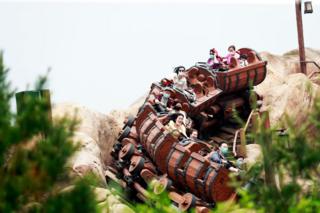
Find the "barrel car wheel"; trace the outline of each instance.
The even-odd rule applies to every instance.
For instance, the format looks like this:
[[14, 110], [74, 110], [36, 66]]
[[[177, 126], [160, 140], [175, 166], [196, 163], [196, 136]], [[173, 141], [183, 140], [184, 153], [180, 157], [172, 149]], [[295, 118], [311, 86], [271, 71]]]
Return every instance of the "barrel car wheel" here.
[[116, 142], [113, 146], [113, 148], [115, 152], [119, 152], [121, 150], [122, 146], [120, 142]]
[[135, 117], [134, 117], [130, 115], [129, 117], [128, 115], [127, 121], [122, 129], [125, 129], [127, 127], [132, 127], [133, 124], [135, 120]]
[[163, 178], [160, 178], [160, 180], [156, 181], [154, 185], [153, 190], [156, 195], [158, 195], [164, 192], [164, 191], [169, 189], [172, 185], [172, 181], [169, 179], [165, 177], [161, 177]]
[[135, 148], [133, 144], [129, 143], [130, 144], [127, 144], [123, 147], [119, 153], [119, 158], [125, 160], [126, 160], [130, 159], [133, 154], [134, 154]]
[[145, 160], [144, 158], [139, 156], [140, 157], [133, 157], [133, 159], [131, 161], [129, 168], [129, 172], [134, 175], [138, 175], [143, 168], [144, 166]]
[[184, 194], [182, 198], [184, 199], [179, 203], [179, 209], [183, 210], [181, 211], [186, 211], [191, 208], [194, 207], [195, 207], [196, 203], [196, 199], [194, 195], [190, 193], [185, 193], [187, 194]]
[[118, 138], [118, 141], [121, 141], [130, 134], [131, 128], [127, 126], [122, 130], [122, 132]]

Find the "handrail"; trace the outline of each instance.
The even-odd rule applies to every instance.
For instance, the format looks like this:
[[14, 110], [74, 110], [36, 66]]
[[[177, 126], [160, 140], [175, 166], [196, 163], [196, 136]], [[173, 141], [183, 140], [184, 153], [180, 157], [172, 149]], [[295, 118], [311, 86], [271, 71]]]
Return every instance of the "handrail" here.
[[[235, 136], [233, 142], [233, 152], [234, 156], [237, 156], [236, 149], [236, 143], [238, 135], [241, 129], [238, 129], [235, 134]], [[255, 111], [256, 110], [252, 110], [250, 113], [250, 114], [247, 120], [246, 124], [243, 129], [244, 134], [246, 132], [248, 127], [253, 114]]]
[[244, 131], [246, 131], [246, 129], [247, 129], [252, 116], [254, 111], [256, 110], [252, 110], [250, 113], [250, 114], [247, 120], [246, 124], [244, 128]]
[[235, 134], [234, 140], [233, 143], [233, 152], [234, 156], [237, 156], [236, 149], [236, 143], [238, 135], [238, 134], [240, 131], [240, 129], [238, 129]]
[[303, 63], [308, 64], [306, 63], [311, 63], [314, 64], [320, 71], [320, 65], [319, 65], [314, 61], [300, 61]]
[[314, 74], [319, 73], [320, 73], [320, 69], [320, 65], [319, 65], [314, 61], [302, 61], [302, 63], [306, 63], [304, 64], [310, 63], [314, 64], [319, 70], [319, 71], [315, 71], [309, 74], [308, 77], [309, 78], [311, 78]]

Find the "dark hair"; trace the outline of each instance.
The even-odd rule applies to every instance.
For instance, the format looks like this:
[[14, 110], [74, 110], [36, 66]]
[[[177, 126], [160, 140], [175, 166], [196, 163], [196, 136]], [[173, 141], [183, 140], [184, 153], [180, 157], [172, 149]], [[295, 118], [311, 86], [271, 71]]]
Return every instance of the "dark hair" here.
[[240, 57], [240, 59], [245, 59], [246, 60], [247, 59], [247, 55], [243, 54], [241, 54]]
[[174, 107], [172, 108], [176, 110], [181, 110], [182, 108], [182, 107], [181, 103], [176, 103]]
[[192, 136], [191, 135], [194, 131], [198, 132], [199, 131], [193, 128], [187, 128], [186, 131], [188, 137]]
[[179, 116], [183, 116], [184, 118], [184, 114], [178, 112], [178, 113], [173, 114], [173, 120], [176, 121]]
[[193, 130], [194, 129], [187, 128], [186, 131], [188, 137], [190, 137]]
[[214, 145], [213, 149], [214, 151], [218, 151], [220, 149], [218, 145]]
[[174, 68], [174, 73], [179, 74], [177, 73], [181, 72], [181, 70], [182, 68], [184, 72], [185, 71], [185, 67], [183, 66], [179, 66]]
[[233, 48], [235, 51], [236, 49], [235, 45], [231, 45], [228, 47], [228, 51], [230, 48]]

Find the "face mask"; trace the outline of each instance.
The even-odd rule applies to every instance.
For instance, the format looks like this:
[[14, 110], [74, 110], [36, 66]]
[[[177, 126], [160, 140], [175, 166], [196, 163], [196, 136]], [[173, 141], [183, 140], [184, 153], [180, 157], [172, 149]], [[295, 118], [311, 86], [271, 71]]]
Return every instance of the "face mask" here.
[[226, 155], [228, 152], [228, 148], [226, 147], [222, 147], [221, 150], [222, 154]]
[[214, 58], [214, 55], [210, 54], [210, 58]]
[[163, 97], [167, 98], [166, 99], [170, 97], [170, 94], [165, 93], [164, 92]]

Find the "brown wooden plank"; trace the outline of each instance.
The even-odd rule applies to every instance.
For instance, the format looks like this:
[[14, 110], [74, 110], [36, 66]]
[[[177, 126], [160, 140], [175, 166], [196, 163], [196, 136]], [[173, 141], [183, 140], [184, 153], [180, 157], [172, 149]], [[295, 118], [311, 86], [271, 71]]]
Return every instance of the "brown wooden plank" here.
[[214, 137], [209, 138], [215, 142], [220, 144], [221, 143], [225, 141], [227, 141], [217, 136], [212, 136]]
[[234, 133], [238, 130], [237, 129], [226, 127], [221, 127], [220, 129], [224, 132], [234, 135], [236, 134]]
[[230, 134], [223, 132], [222, 132], [218, 134], [219, 137], [227, 141], [234, 138], [234, 134]]

